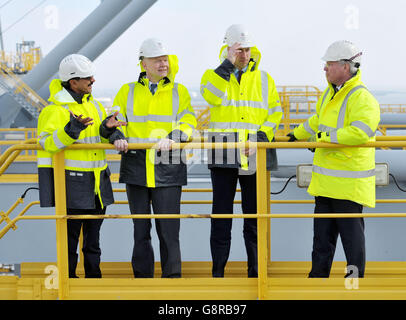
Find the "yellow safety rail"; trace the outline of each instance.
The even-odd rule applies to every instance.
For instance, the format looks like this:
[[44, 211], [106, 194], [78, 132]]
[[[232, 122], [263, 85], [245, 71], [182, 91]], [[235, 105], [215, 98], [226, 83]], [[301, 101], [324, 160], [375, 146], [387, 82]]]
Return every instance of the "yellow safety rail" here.
[[43, 99], [30, 87], [22, 81], [19, 77], [15, 75], [11, 69], [7, 67], [7, 65], [0, 61], [0, 74], [7, 82], [11, 83], [14, 89], [14, 94], [21, 94], [30, 104], [36, 108], [39, 113], [44, 107], [49, 104]]
[[[182, 214], [174, 216], [169, 214], [155, 215], [80, 215], [70, 216], [66, 214], [64, 151], [54, 154], [55, 200], [55, 216], [38, 215], [30, 216], [19, 216], [8, 222], [8, 226], [20, 220], [34, 220], [55, 219], [56, 223], [57, 247], [58, 299], [85, 299], [101, 297], [110, 299], [116, 295], [118, 289], [121, 293], [126, 285], [127, 297], [170, 299], [214, 299], [224, 299], [224, 293], [230, 293], [232, 297], [240, 296], [263, 299], [279, 299], [293, 296], [307, 299], [311, 296], [326, 299], [326, 294], [330, 297], [349, 299], [361, 299], [367, 297], [376, 299], [389, 298], [406, 298], [406, 283], [396, 279], [396, 293], [387, 290], [388, 286], [394, 286], [391, 281], [368, 279], [359, 279], [365, 286], [362, 291], [348, 290], [337, 285], [337, 279], [300, 279], [299, 283], [301, 287], [301, 292], [291, 293], [292, 279], [274, 278], [269, 278], [270, 258], [270, 219], [274, 218], [375, 217], [406, 217], [406, 213], [330, 214], [300, 214], [294, 213], [272, 214], [270, 208], [270, 174], [257, 174], [257, 212], [250, 214]], [[67, 237], [67, 219], [150, 219], [163, 218], [167, 219], [190, 218], [258, 218], [258, 279], [239, 278], [237, 283], [228, 279], [188, 279], [185, 283], [185, 279], [134, 279], [137, 281], [115, 280], [114, 285], [110, 279], [69, 279], [68, 274]], [[337, 148], [337, 144], [306, 142], [244, 143], [224, 143], [192, 142], [185, 144], [174, 144], [173, 149], [241, 148], [255, 145], [257, 149], [257, 169], [259, 173], [266, 172], [266, 148]], [[382, 141], [370, 142], [360, 146], [372, 148], [381, 147], [406, 147], [406, 137], [383, 137]], [[96, 144], [92, 145], [72, 145], [68, 149], [113, 149], [113, 145], [105, 144]], [[38, 144], [18, 144], [10, 148], [9, 155], [16, 151], [41, 148]], [[152, 148], [154, 144], [130, 144], [129, 149], [145, 149]], [[157, 289], [159, 293], [158, 297], [153, 294]], [[316, 288], [317, 292], [312, 293], [311, 288]], [[3, 157], [0, 162], [7, 163]], [[236, 284], [240, 290], [235, 292]]]
[[35, 43], [34, 41], [23, 41], [16, 44], [17, 52], [7, 52], [3, 50], [0, 50], [0, 62], [4, 63], [13, 73], [20, 74], [26, 73], [31, 70], [38, 64], [42, 57], [41, 47], [34, 47]]
[[380, 107], [381, 113], [406, 113], [406, 104], [380, 104]]

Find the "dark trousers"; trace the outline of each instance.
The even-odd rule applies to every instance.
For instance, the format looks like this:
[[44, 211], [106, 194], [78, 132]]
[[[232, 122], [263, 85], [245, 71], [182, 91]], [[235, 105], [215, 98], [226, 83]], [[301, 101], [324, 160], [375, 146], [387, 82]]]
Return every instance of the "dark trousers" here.
[[[256, 213], [257, 209], [256, 204], [256, 174], [248, 175], [239, 175], [238, 168], [211, 168], [211, 176], [213, 191], [213, 201], [212, 214], [228, 214], [233, 213], [233, 203], [236, 191], [237, 181], [239, 181], [241, 188], [242, 209], [243, 213]], [[224, 277], [224, 270], [229, 256], [231, 240], [232, 219], [214, 218], [211, 221], [211, 227], [210, 244], [213, 263], [212, 272], [212, 277]], [[258, 272], [257, 263], [257, 222], [255, 218], [244, 219], [243, 233], [248, 260], [248, 277], [257, 277]]]
[[[320, 278], [329, 277], [334, 255], [335, 253], [337, 238], [340, 234], [347, 262], [347, 267], [352, 266], [356, 267], [358, 272], [358, 277], [363, 277], [365, 269], [365, 247], [364, 224], [363, 218], [314, 218], [314, 230], [312, 260], [312, 268], [309, 277], [314, 278]], [[315, 197], [315, 213], [362, 213], [363, 206], [357, 203], [347, 200], [342, 200], [323, 197]], [[345, 276], [357, 276], [356, 272], [351, 274], [349, 273]]]
[[[69, 276], [71, 278], [77, 278], [76, 273], [76, 268], [78, 259], [77, 248], [81, 229], [83, 225], [83, 246], [82, 250], [84, 257], [84, 262], [85, 278], [101, 278], [100, 261], [101, 251], [99, 241], [101, 224], [102, 226], [103, 219], [67, 219], [68, 248]], [[106, 206], [102, 209], [98, 197], [95, 198], [96, 208], [94, 209], [73, 209], [67, 208], [67, 215], [104, 215], [106, 211]]]
[[[126, 188], [131, 214], [151, 214], [151, 203], [155, 214], [180, 214], [181, 186], [149, 188], [141, 186], [127, 184]], [[177, 278], [181, 276], [181, 258], [179, 238], [180, 224], [180, 219], [155, 219], [156, 229], [160, 243], [160, 254], [162, 273], [162, 278]], [[151, 219], [133, 219], [134, 231], [134, 244], [132, 258], [132, 265], [134, 277], [139, 278], [149, 278], [154, 276], [154, 254], [151, 242]]]

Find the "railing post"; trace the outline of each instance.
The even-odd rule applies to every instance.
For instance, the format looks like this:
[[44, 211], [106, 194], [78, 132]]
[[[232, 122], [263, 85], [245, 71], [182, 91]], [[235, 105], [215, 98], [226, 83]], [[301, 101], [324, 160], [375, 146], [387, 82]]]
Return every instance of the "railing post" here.
[[[258, 298], [261, 300], [266, 299], [267, 291], [267, 282], [268, 251], [267, 247], [268, 243], [267, 236], [267, 224], [265, 219], [257, 218], [257, 236], [258, 258]], [[256, 175], [257, 183], [256, 181], [257, 193], [257, 214], [267, 214], [269, 199], [267, 193], [266, 195], [267, 189], [266, 160], [266, 148], [257, 148], [257, 166]]]
[[[67, 231], [67, 219], [56, 219], [56, 238], [58, 281], [58, 298], [61, 300], [66, 299], [68, 295], [68, 282], [69, 278], [68, 265], [68, 254]], [[66, 193], [65, 180], [64, 151], [60, 151], [54, 155], [53, 159], [54, 167], [54, 176], [55, 198], [55, 216], [66, 216]]]
[[[270, 267], [271, 257], [271, 236], [270, 238], [271, 230], [271, 219], [267, 219], [267, 239], [268, 253], [267, 266]], [[270, 185], [271, 181], [270, 179], [271, 175], [270, 171], [267, 171], [267, 197], [267, 213], [270, 214], [271, 212], [271, 202], [270, 204], [271, 196], [271, 187]]]

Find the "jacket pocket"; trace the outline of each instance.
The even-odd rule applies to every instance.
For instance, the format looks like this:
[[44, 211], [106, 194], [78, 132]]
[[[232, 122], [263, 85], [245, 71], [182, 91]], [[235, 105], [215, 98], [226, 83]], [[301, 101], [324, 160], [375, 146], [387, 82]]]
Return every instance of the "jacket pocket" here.
[[127, 153], [122, 155], [120, 166], [120, 176], [119, 183], [126, 183], [140, 185], [146, 185], [146, 166], [145, 162], [146, 154], [146, 150], [132, 150], [136, 153], [130, 151]]
[[66, 186], [66, 190], [67, 208], [89, 209], [93, 209], [95, 206], [95, 194], [94, 190], [95, 186], [94, 172], [85, 172], [66, 170], [65, 172]]

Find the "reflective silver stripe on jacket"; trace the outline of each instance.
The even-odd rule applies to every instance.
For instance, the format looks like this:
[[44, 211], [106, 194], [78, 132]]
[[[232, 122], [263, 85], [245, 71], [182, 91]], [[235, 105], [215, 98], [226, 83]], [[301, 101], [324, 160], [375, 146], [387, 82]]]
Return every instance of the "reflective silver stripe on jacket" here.
[[337, 143], [338, 145], [337, 129], [333, 129], [335, 130], [330, 131], [330, 142], [333, 143]]
[[87, 169], [100, 168], [105, 166], [107, 162], [104, 160], [91, 161], [73, 160], [69, 159], [65, 159], [65, 166], [70, 167], [80, 168]]
[[37, 160], [37, 162], [38, 166], [43, 165], [47, 165], [51, 166], [52, 164], [52, 158], [42, 158], [38, 157]]
[[211, 83], [208, 81], [206, 85], [202, 85], [201, 87], [201, 91], [202, 97], [204, 94], [204, 88], [205, 88], [211, 93], [216, 96], [216, 97], [221, 98], [225, 95], [225, 93], [217, 88]]
[[45, 142], [48, 137], [51, 136], [48, 132], [43, 132], [37, 137], [39, 138], [38, 143], [43, 147], [41, 148], [45, 149]]
[[282, 113], [283, 111], [281, 106], [276, 106], [268, 110], [268, 116], [271, 115], [276, 112], [280, 112]]
[[61, 130], [65, 130], [63, 129], [57, 129], [59, 130], [54, 131], [52, 135], [53, 140], [56, 147], [61, 150], [67, 147], [67, 145], [63, 144], [60, 140], [58, 136], [58, 131]]
[[[65, 159], [65, 166], [69, 167], [82, 168], [89, 169], [96, 168], [100, 168], [105, 166], [107, 162], [105, 160], [93, 161], [85, 161], [77, 160]], [[52, 165], [52, 158], [37, 158], [37, 161], [38, 165]]]
[[336, 130], [336, 128], [327, 126], [322, 124], [319, 124], [318, 129], [319, 131], [324, 132], [330, 132], [334, 130]]
[[195, 117], [195, 113], [190, 111], [187, 109], [184, 110], [180, 113], [176, 115], [176, 121], [180, 121], [183, 116], [187, 114], [189, 114]]
[[342, 178], [366, 178], [375, 176], [375, 169], [374, 169], [359, 171], [337, 170], [324, 168], [314, 165], [312, 171], [316, 173], [328, 176], [330, 176]]
[[[337, 122], [337, 128], [330, 127], [319, 123], [318, 130], [324, 132], [330, 132], [330, 142], [338, 144], [337, 130], [344, 127], [344, 123], [346, 111], [347, 103], [350, 96], [356, 91], [363, 88], [366, 89], [363, 85], [359, 85], [350, 90], [345, 97], [343, 102], [340, 108], [338, 117]], [[370, 128], [366, 125], [360, 121], [354, 121], [351, 125], [355, 124], [354, 126], [358, 127], [365, 132], [371, 138], [374, 134]], [[329, 88], [323, 97], [322, 104], [323, 105], [325, 99], [329, 90]]]
[[[309, 124], [309, 120], [306, 120], [303, 124], [303, 126], [306, 131], [307, 132], [312, 135], [313, 135], [317, 133], [311, 128]], [[319, 129], [320, 131], [320, 128]]]
[[376, 133], [372, 131], [369, 126], [361, 121], [355, 121], [351, 123], [351, 126], [354, 126], [360, 129], [366, 133], [369, 137], [373, 137], [375, 134]]
[[94, 99], [92, 102], [93, 104], [96, 108], [98, 112], [100, 120], [102, 121], [104, 120], [103, 117], [103, 113], [99, 106], [99, 105]]
[[252, 124], [253, 123], [237, 122], [210, 122], [209, 125], [209, 129], [247, 129], [258, 130], [260, 127], [260, 125]]
[[172, 114], [175, 118], [176, 119], [179, 109], [179, 104], [180, 104], [179, 100], [178, 83], [174, 83], [174, 85], [172, 91]]
[[327, 89], [324, 95], [323, 96], [322, 101], [320, 107], [319, 113], [320, 113], [322, 106], [323, 108], [324, 102], [330, 90], [330, 88], [327, 88]]
[[337, 138], [337, 129], [335, 128], [320, 124], [318, 127], [318, 130], [322, 132], [330, 132], [330, 141], [333, 143], [338, 143]]
[[235, 107], [247, 107], [264, 109], [268, 109], [268, 107], [264, 105], [264, 103], [260, 101], [240, 100], [224, 100], [222, 104], [222, 106], [226, 107], [230, 106]]
[[80, 139], [77, 140], [73, 143], [81, 144], [85, 144], [100, 143], [101, 141], [101, 140], [100, 136], [95, 136], [93, 137], [87, 137]]
[[338, 128], [342, 128], [344, 127], [344, 123], [346, 111], [347, 104], [348, 100], [353, 93], [359, 89], [363, 88], [366, 89], [364, 86], [360, 85], [359, 85], [350, 90], [347, 94], [340, 108], [339, 114], [337, 122], [337, 130]]
[[266, 72], [265, 71], [261, 71], [261, 78], [262, 96], [262, 102], [265, 109], [269, 108], [268, 107], [268, 76]]
[[262, 126], [271, 127], [273, 129], [275, 129], [277, 125], [278, 124], [271, 122], [267, 121], [263, 123]]
[[[268, 105], [268, 97], [269, 93], [268, 78], [267, 72], [261, 70], [261, 79], [262, 101], [240, 100], [231, 100], [223, 99], [222, 106], [245, 107], [258, 108], [268, 110], [268, 116], [276, 112], [283, 112], [281, 106], [276, 106], [270, 109]], [[261, 125], [254, 124], [245, 122], [209, 122], [209, 129], [237, 129], [260, 130]], [[262, 125], [275, 129], [277, 125], [276, 123], [266, 121]]]
[[142, 123], [147, 121], [162, 122], [168, 122], [170, 123], [176, 121], [177, 114], [179, 109], [179, 101], [178, 84], [174, 82], [174, 86], [172, 90], [172, 115], [151, 115], [151, 114], [143, 116], [138, 116], [134, 114], [134, 93], [135, 83], [129, 83], [129, 90], [127, 100], [127, 118], [129, 122]]
[[[222, 104], [222, 106], [226, 107], [230, 106], [235, 107], [245, 107], [258, 108], [268, 110], [268, 96], [269, 92], [268, 83], [268, 76], [266, 72], [265, 71], [261, 71], [261, 89], [262, 101], [243, 100], [223, 99]], [[280, 109], [269, 111], [268, 114], [272, 114], [274, 112], [278, 111], [282, 112], [282, 110], [280, 106], [276, 106], [280, 108]]]
[[135, 138], [132, 137], [128, 138], [128, 143], [155, 143], [159, 141], [161, 139], [157, 138]]

